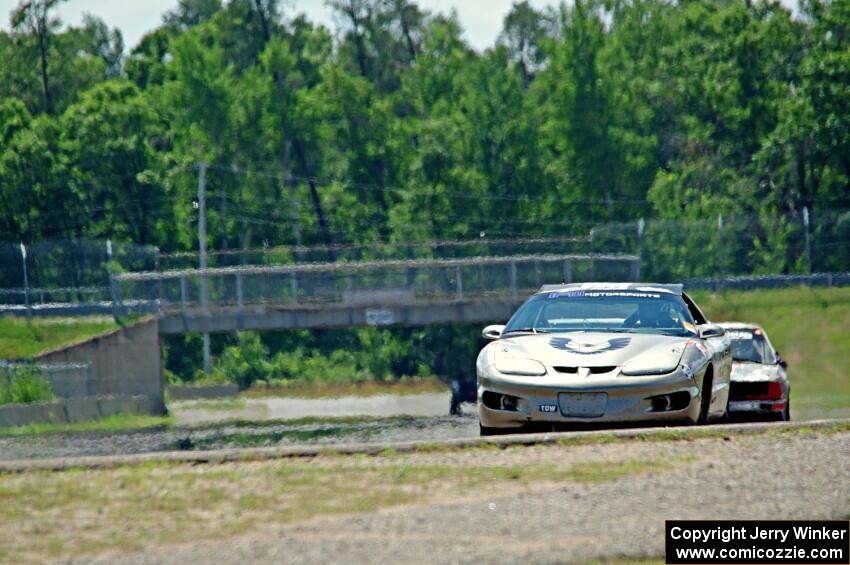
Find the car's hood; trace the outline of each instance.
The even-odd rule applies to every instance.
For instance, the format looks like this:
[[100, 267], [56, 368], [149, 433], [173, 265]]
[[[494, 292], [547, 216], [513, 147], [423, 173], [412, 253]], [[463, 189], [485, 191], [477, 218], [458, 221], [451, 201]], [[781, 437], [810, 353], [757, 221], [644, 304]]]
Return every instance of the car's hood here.
[[778, 365], [774, 365], [755, 363], [734, 361], [732, 365], [731, 380], [741, 382], [754, 382], [776, 380], [782, 378], [782, 372]]
[[517, 336], [499, 340], [499, 346], [504, 350], [509, 350], [511, 355], [524, 356], [550, 366], [587, 367], [612, 366], [621, 366], [642, 354], [656, 352], [665, 356], [681, 354], [689, 338], [648, 334], [592, 332], [567, 332]]

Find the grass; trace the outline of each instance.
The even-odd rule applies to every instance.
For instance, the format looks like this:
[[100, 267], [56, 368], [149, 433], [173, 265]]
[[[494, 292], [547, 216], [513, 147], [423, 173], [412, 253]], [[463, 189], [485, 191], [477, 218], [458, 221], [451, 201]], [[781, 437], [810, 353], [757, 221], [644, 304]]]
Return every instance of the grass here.
[[448, 390], [448, 386], [437, 378], [415, 378], [389, 381], [378, 381], [374, 380], [346, 383], [332, 383], [324, 384], [320, 383], [294, 382], [286, 386], [264, 387], [251, 388], [241, 393], [242, 397], [266, 397], [270, 396], [312, 398], [320, 398], [350, 396], [373, 396], [382, 394], [409, 395], [431, 392], [444, 392]]
[[57, 318], [35, 318], [30, 322], [23, 318], [3, 316], [0, 320], [0, 359], [27, 359], [39, 353], [82, 341], [91, 337], [119, 327], [111, 318], [101, 317]]
[[225, 412], [243, 410], [247, 405], [245, 398], [235, 397], [228, 398], [212, 399], [195, 399], [172, 401], [170, 402], [180, 402], [183, 410], [189, 409], [194, 410], [217, 411], [221, 411]]
[[341, 513], [369, 512], [388, 507], [433, 501], [446, 496], [468, 496], [539, 484], [553, 484], [566, 481], [608, 481], [630, 474], [669, 470], [682, 462], [670, 460], [637, 460], [564, 466], [553, 464], [520, 465], [434, 464], [405, 459], [386, 461], [374, 458], [321, 457], [308, 461], [280, 461], [257, 463], [231, 463], [214, 466], [153, 464], [104, 470], [73, 470], [60, 473], [36, 472], [0, 476], [0, 560], [22, 563], [109, 550], [140, 550], [147, 546], [223, 538], [278, 525]]
[[92, 432], [110, 433], [136, 431], [153, 428], [158, 428], [173, 425], [173, 418], [166, 416], [159, 416], [121, 414], [86, 422], [68, 424], [53, 424], [45, 423], [31, 424], [15, 427], [0, 428], [0, 437], [40, 435], [45, 434]]
[[21, 365], [16, 367], [4, 368], [0, 374], [0, 405], [9, 404], [28, 403], [52, 400], [54, 396], [51, 385], [39, 367], [32, 365]]
[[850, 363], [847, 356], [850, 351], [850, 288], [822, 288], [796, 287], [792, 288], [751, 291], [729, 291], [717, 293], [695, 292], [693, 297], [713, 322], [734, 321], [754, 322], [763, 326], [774, 346], [789, 363], [789, 377], [792, 388], [792, 406], [797, 410], [804, 409], [811, 416], [836, 408], [850, 408]]

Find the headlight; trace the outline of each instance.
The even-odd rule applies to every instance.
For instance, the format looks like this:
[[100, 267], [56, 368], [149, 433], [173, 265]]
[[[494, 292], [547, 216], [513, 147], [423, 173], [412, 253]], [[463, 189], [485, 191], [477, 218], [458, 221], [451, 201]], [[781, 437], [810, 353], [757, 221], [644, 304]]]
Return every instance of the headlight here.
[[505, 374], [528, 376], [541, 376], [546, 374], [546, 368], [540, 363], [531, 359], [515, 357], [505, 357], [497, 355], [495, 366], [498, 371]]
[[654, 348], [642, 354], [625, 364], [622, 368], [622, 374], [628, 376], [646, 376], [666, 374], [672, 372], [678, 367], [687, 343], [683, 345], [674, 347], [664, 346]]

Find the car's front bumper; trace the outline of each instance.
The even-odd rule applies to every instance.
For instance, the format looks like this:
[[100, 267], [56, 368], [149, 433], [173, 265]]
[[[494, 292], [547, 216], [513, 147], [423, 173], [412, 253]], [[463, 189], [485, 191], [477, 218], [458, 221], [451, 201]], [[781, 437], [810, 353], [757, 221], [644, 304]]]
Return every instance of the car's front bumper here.
[[[535, 377], [508, 376], [492, 371], [479, 375], [478, 403], [481, 426], [498, 428], [517, 428], [529, 423], [583, 423], [651, 421], [697, 421], [700, 408], [700, 389], [693, 378], [680, 369], [667, 375], [635, 377], [623, 376], [618, 372], [605, 376], [586, 376], [566, 375]], [[508, 395], [517, 399], [515, 409], [505, 409], [493, 401], [495, 395]], [[596, 407], [578, 415], [575, 409], [575, 400], [590, 399]], [[676, 399], [676, 403], [664, 409], [659, 409], [660, 402], [654, 399], [665, 396]], [[605, 394], [604, 402], [599, 398]], [[580, 399], [575, 394], [583, 395]]]
[[767, 414], [777, 414], [783, 412], [787, 405], [787, 400], [745, 400], [743, 401], [730, 401], [728, 404], [728, 410], [731, 414], [740, 413]]

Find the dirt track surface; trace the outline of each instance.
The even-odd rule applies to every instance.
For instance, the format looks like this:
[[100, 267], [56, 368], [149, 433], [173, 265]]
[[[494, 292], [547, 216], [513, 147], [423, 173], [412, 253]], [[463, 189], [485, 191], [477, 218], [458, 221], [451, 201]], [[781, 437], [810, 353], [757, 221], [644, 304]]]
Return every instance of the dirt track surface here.
[[[177, 424], [174, 428], [115, 433], [93, 432], [50, 434], [0, 438], [0, 461], [87, 456], [140, 454], [179, 450], [201, 451], [245, 447], [261, 447], [419, 441], [437, 441], [478, 436], [478, 424], [475, 404], [462, 404], [463, 417], [447, 416], [450, 397], [449, 393], [426, 393], [405, 396], [386, 395], [319, 399], [282, 398], [273, 397], [242, 400], [234, 407], [221, 407], [220, 401], [204, 402], [176, 402], [169, 406]], [[305, 417], [319, 417], [314, 421], [296, 421]], [[239, 425], [228, 423], [235, 420], [244, 421]]]
[[[214, 541], [206, 540], [130, 553], [110, 552], [70, 563], [233, 563], [237, 562], [336, 563], [412, 562], [441, 563], [564, 563], [616, 557], [657, 557], [662, 555], [664, 519], [796, 519], [847, 518], [850, 513], [850, 432], [827, 433], [799, 433], [661, 442], [632, 441], [593, 445], [561, 445], [403, 454], [392, 459], [412, 466], [433, 464], [448, 465], [496, 465], [553, 466], [606, 464], [625, 461], [649, 460], [670, 462], [665, 468], [596, 482], [567, 480], [479, 487], [461, 492], [445, 492], [435, 483], [433, 496], [418, 504], [334, 517], [323, 517], [286, 525], [265, 524], [242, 536]], [[211, 533], [218, 525], [209, 523]]]
[[419, 417], [434, 417], [445, 416], [448, 412], [451, 396], [451, 392], [436, 392], [404, 395], [390, 394], [382, 394], [371, 396], [350, 396], [323, 398], [271, 397], [248, 398], [243, 400], [244, 405], [228, 411], [204, 409], [210, 404], [202, 402], [177, 402], [168, 406], [178, 426], [187, 426], [219, 422], [224, 417], [235, 419], [255, 421], [270, 420], [290, 420], [309, 417], [349, 417], [364, 416], [387, 417], [404, 415]]
[[190, 428], [156, 429], [134, 432], [109, 433], [93, 432], [10, 437], [0, 437], [0, 461], [89, 456], [144, 454], [176, 450], [199, 451], [244, 447], [261, 447], [311, 445], [331, 445], [345, 443], [378, 443], [412, 441], [437, 441], [478, 436], [478, 419], [470, 413], [460, 417], [448, 416], [432, 417], [387, 418], [357, 422], [338, 422], [330, 421], [310, 423], [262, 422], [234, 425], [223, 424], [214, 428]]

